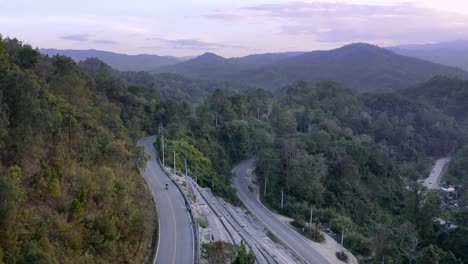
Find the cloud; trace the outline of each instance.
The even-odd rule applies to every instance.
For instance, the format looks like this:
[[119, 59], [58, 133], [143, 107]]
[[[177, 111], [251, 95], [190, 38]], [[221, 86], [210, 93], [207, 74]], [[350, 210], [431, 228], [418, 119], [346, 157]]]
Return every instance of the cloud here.
[[110, 40], [103, 39], [100, 39], [92, 41], [97, 44], [112, 45], [118, 44], [118, 42]]
[[240, 50], [246, 52], [254, 52], [261, 51], [258, 49], [240, 45], [236, 45], [214, 42], [209, 42], [201, 40], [197, 38], [175, 39], [166, 39], [158, 37], [151, 38], [147, 38], [146, 41], [155, 41], [158, 43], [142, 46], [138, 48], [150, 50], [165, 49], [181, 50], [200, 51], [214, 51], [230, 49], [236, 50]]
[[91, 42], [95, 44], [112, 45], [120, 44], [117, 42], [112, 40], [104, 39], [93, 39], [90, 34], [72, 34], [70, 35], [62, 36], [59, 38], [66, 40], [80, 42]]
[[89, 41], [89, 35], [87, 34], [74, 34], [70, 35], [66, 35], [61, 37], [61, 39], [74, 41], [81, 42], [85, 42]]
[[205, 18], [212, 19], [230, 21], [241, 20], [246, 18], [245, 16], [228, 12], [216, 11], [216, 12], [204, 15]]
[[202, 41], [198, 39], [184, 39], [172, 40], [162, 39], [161, 41], [168, 47], [174, 49], [189, 49], [193, 50], [206, 49], [210, 50], [222, 48], [226, 47], [226, 45], [218, 43], [214, 43]]
[[295, 2], [291, 3], [259, 5], [244, 7], [237, 10], [280, 24], [279, 29], [281, 34], [291, 35], [312, 36], [316, 41], [327, 42], [350, 42], [361, 41], [376, 42], [380, 41], [399, 42], [424, 42], [450, 40], [464, 38], [468, 38], [468, 16], [439, 10], [418, 7], [410, 4], [376, 5], [318, 2]]

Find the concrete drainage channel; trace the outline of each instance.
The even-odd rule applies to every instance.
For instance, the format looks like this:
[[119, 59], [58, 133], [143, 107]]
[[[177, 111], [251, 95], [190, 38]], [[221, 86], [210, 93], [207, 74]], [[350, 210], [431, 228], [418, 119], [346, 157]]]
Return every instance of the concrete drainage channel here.
[[[223, 241], [233, 244], [239, 245], [241, 240], [245, 241], [249, 247], [254, 253], [257, 259], [257, 263], [263, 264], [290, 263], [300, 263], [301, 261], [294, 257], [290, 250], [278, 243], [272, 240], [267, 234], [267, 229], [259, 221], [249, 214], [242, 208], [234, 206], [220, 198], [214, 196], [209, 188], [200, 188], [191, 177], [179, 176], [175, 176], [166, 170], [170, 178], [175, 182], [186, 198], [190, 205], [194, 220], [196, 222], [197, 217], [202, 218], [208, 223], [205, 229], [197, 224], [197, 240], [199, 239], [199, 245], [204, 242]], [[205, 233], [208, 233], [209, 240], [205, 239]], [[191, 203], [192, 194], [195, 197]], [[200, 233], [202, 238], [200, 239]]]
[[[194, 238], [195, 243], [194, 248], [195, 264], [203, 263], [201, 256], [201, 243], [200, 234], [203, 234], [205, 230], [199, 226], [196, 215], [204, 216], [199, 213], [201, 204], [207, 205], [208, 210], [208, 214], [211, 218], [209, 230], [209, 238], [208, 242], [219, 241], [224, 241], [236, 245], [240, 245], [241, 240], [244, 240], [255, 255], [258, 263], [262, 264], [295, 263], [301, 263], [301, 261], [295, 257], [291, 251], [283, 245], [274, 241], [268, 236], [266, 227], [244, 209], [226, 202], [222, 199], [214, 196], [209, 188], [202, 188], [190, 177], [180, 176], [173, 174], [161, 164], [161, 160], [157, 159], [162, 169], [171, 181], [176, 185], [184, 200], [193, 226]], [[191, 193], [196, 196], [193, 203], [189, 198]]]
[[206, 194], [204, 194], [205, 191], [200, 189], [200, 187], [190, 178], [186, 180], [188, 180], [192, 189], [195, 189], [200, 195], [200, 196], [210, 208], [218, 217], [222, 219], [223, 226], [230, 233], [232, 240], [235, 244], [239, 244], [241, 240], [233, 238], [234, 236], [230, 230], [234, 230], [240, 238], [244, 240], [248, 244], [255, 254], [257, 259], [257, 262], [261, 264], [266, 263], [279, 263], [272, 258], [261, 245], [259, 245], [249, 233], [244, 230], [245, 226], [242, 222], [237, 219], [234, 215], [230, 213], [226, 205], [220, 203], [212, 200], [212, 198], [208, 198]]

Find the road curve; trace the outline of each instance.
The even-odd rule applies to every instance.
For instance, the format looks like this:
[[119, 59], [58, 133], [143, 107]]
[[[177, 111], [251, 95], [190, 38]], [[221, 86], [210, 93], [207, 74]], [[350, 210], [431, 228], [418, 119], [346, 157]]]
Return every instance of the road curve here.
[[448, 157], [444, 158], [437, 159], [434, 166], [431, 171], [430, 176], [423, 181], [423, 185], [427, 187], [429, 189], [439, 189], [440, 187], [440, 179], [442, 175], [444, 167], [451, 161], [451, 157]]
[[254, 160], [250, 159], [241, 163], [233, 168], [232, 172], [236, 175], [233, 180], [233, 184], [237, 191], [237, 194], [239, 198], [250, 211], [277, 237], [281, 240], [305, 262], [310, 264], [317, 263], [331, 263], [319, 253], [316, 251], [304, 237], [294, 230], [276, 218], [249, 190], [245, 178], [248, 169], [254, 165]]
[[[157, 207], [159, 220], [158, 241], [156, 256], [153, 263], [160, 264], [187, 264], [194, 263], [195, 258], [194, 249], [194, 235], [193, 226], [182, 195], [174, 184], [163, 171], [157, 160], [157, 154], [154, 148], [153, 144], [156, 140], [155, 136], [139, 139], [138, 144], [144, 146], [146, 153], [151, 157], [142, 172], [153, 195]], [[170, 187], [165, 191], [165, 183]]]

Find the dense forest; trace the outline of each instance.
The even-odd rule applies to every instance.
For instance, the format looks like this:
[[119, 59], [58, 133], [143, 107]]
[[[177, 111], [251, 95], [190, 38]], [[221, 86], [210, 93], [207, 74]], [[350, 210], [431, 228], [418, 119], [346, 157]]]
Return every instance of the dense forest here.
[[181, 114], [182, 103], [160, 98], [151, 86], [132, 85], [117, 76], [101, 63], [90, 64], [86, 71], [67, 57], [56, 56], [51, 58], [39, 55], [38, 51], [15, 39], [0, 39], [0, 202], [0, 263], [142, 263], [150, 255], [155, 243], [157, 221], [155, 207], [152, 198], [137, 168], [147, 161], [143, 149], [135, 145], [136, 139], [147, 133], [153, 133], [162, 119], [175, 119], [171, 115]]
[[[297, 226], [303, 226], [308, 219], [311, 205], [315, 208], [315, 214], [321, 223], [330, 226], [338, 235], [343, 228], [348, 233], [344, 244], [356, 254], [369, 257], [367, 261], [379, 263], [383, 258], [388, 263], [428, 263], [435, 260], [444, 263], [457, 263], [468, 260], [465, 249], [467, 245], [467, 226], [461, 211], [458, 217], [460, 226], [454, 230], [447, 230], [433, 222], [433, 218], [445, 214], [439, 207], [439, 198], [433, 193], [426, 193], [416, 180], [428, 176], [432, 163], [432, 158], [456, 153], [467, 140], [465, 128], [453, 118], [440, 109], [419, 100], [414, 100], [398, 93], [380, 93], [358, 94], [333, 82], [323, 82], [315, 84], [297, 82], [274, 94], [261, 89], [226, 97], [220, 89], [197, 107], [196, 115], [191, 115], [190, 121], [166, 129], [165, 136], [174, 141], [178, 149], [193, 148], [190, 155], [185, 149], [177, 157], [177, 166], [182, 170], [184, 158], [188, 159], [189, 164], [205, 164], [206, 171], [195, 167], [191, 173], [198, 176], [202, 185], [214, 188], [218, 193], [234, 199], [231, 189], [222, 187], [223, 181], [213, 183], [211, 173], [227, 176], [232, 165], [251, 156], [257, 156], [256, 169], [261, 186], [267, 181], [267, 193], [261, 198], [271, 209], [295, 218]], [[284, 189], [286, 206], [280, 211], [280, 192]]]

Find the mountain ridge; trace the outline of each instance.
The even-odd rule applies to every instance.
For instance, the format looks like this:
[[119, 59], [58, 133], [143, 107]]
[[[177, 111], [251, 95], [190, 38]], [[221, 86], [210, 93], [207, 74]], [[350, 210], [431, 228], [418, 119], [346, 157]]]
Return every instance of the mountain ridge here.
[[446, 42], [427, 44], [418, 44], [402, 45], [390, 47], [387, 48], [401, 55], [409, 56], [426, 60], [451, 66], [458, 67], [464, 70], [468, 70], [468, 40], [457, 40], [455, 41]]
[[85, 50], [63, 49], [65, 50], [55, 49], [40, 49], [40, 53], [50, 56], [61, 55], [70, 57], [77, 62], [86, 60], [88, 58], [97, 58], [117, 69], [123, 71], [150, 71], [160, 67], [175, 64], [183, 60], [184, 59], [170, 56], [162, 56], [150, 54], [143, 54], [131, 55], [93, 49]]
[[239, 63], [233, 64], [231, 59], [216, 60], [216, 65], [206, 65], [210, 60], [203, 60], [203, 64], [199, 64], [201, 57], [160, 69], [160, 72], [168, 72], [182, 75], [190, 78], [201, 79], [228, 80], [237, 81], [271, 90], [276, 90], [297, 80], [314, 81], [334, 80], [357, 91], [388, 90], [399, 90], [429, 79], [438, 75], [443, 75], [468, 79], [468, 72], [455, 68], [397, 54], [392, 51], [374, 45], [363, 43], [354, 43], [336, 49], [325, 51], [312, 51], [276, 60], [272, 63], [255, 68], [239, 67]]

